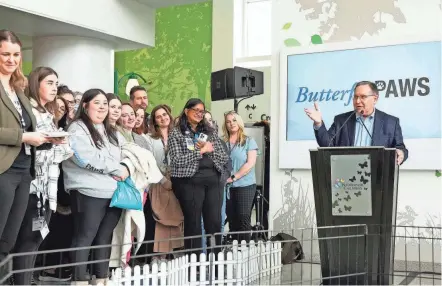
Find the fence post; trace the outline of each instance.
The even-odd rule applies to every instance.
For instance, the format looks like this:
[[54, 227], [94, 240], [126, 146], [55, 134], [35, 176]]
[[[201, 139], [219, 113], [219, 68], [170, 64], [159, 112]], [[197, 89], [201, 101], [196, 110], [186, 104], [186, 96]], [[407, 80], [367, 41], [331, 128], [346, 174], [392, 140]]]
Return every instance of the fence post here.
[[141, 269], [139, 265], [136, 265], [134, 268], [133, 281], [133, 285], [136, 286], [140, 286], [141, 284], [142, 277], [141, 273]]
[[143, 267], [143, 285], [150, 285], [149, 278], [151, 277], [150, 273], [150, 269], [148, 264], [145, 264]]
[[191, 286], [194, 285], [196, 285], [197, 277], [197, 257], [195, 253], [192, 253], [190, 257], [190, 279], [189, 281]]
[[272, 243], [271, 241], [267, 241], [265, 245], [266, 260], [267, 264], [266, 274], [269, 275], [271, 275], [271, 270], [273, 266], [272, 261]]
[[161, 270], [159, 276], [160, 274], [160, 285], [165, 286], [167, 285], [167, 274], [168, 276], [167, 270], [167, 266], [166, 262], [163, 261], [160, 266]]
[[185, 272], [187, 271], [185, 263], [185, 257], [186, 257], [185, 255], [179, 258], [178, 259], [178, 267], [179, 271], [178, 275], [179, 283], [177, 284], [182, 285], [187, 285], [188, 283], [189, 282], [185, 281], [186, 277]]
[[243, 275], [243, 268], [242, 270], [243, 264], [243, 256], [242, 258], [243, 253], [242, 252], [238, 252], [237, 254], [236, 265], [236, 285], [244, 285], [243, 280], [244, 276]]
[[158, 265], [157, 263], [153, 263], [152, 268], [152, 284], [150, 285], [155, 286], [159, 285], [158, 284], [158, 277], [159, 279], [158, 274]]
[[210, 239], [210, 246], [209, 263], [210, 261], [209, 270], [209, 285], [212, 285], [213, 277], [215, 273], [215, 267], [214, 262], [215, 259], [214, 252], [216, 244], [215, 236], [212, 234], [209, 239]]
[[255, 269], [257, 257], [256, 252], [255, 242], [252, 239], [249, 244], [249, 253], [250, 257], [249, 262], [249, 277], [248, 282], [255, 281], [253, 280], [256, 274], [256, 270]]
[[205, 253], [201, 253], [200, 256], [200, 260], [199, 267], [200, 272], [199, 277], [200, 285], [205, 285], [206, 279], [207, 279], [206, 277], [208, 264], [207, 261], [207, 257]]
[[227, 286], [233, 286], [233, 265], [234, 267], [233, 253], [228, 251], [226, 260], [227, 272]]
[[218, 268], [218, 274], [215, 281], [219, 285], [224, 285], [224, 269], [225, 265], [224, 252], [222, 251], [220, 251], [217, 256]]
[[189, 256], [187, 253], [184, 257], [184, 281], [185, 285], [189, 285]]
[[112, 277], [113, 282], [114, 280], [115, 285], [121, 285], [122, 270], [119, 268], [118, 267], [115, 271], [113, 276]]
[[263, 243], [260, 239], [260, 241], [258, 241], [258, 245], [257, 249], [258, 255], [258, 259], [257, 263], [258, 267], [258, 278], [261, 279], [264, 275], [265, 269], [264, 264], [265, 266], [265, 257], [263, 257], [264, 252], [263, 249]]

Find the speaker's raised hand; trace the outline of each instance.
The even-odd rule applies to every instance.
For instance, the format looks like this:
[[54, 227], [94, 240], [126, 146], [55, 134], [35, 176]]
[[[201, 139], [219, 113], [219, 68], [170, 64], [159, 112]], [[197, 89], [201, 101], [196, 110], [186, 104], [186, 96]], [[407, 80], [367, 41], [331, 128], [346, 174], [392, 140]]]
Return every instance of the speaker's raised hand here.
[[312, 120], [313, 120], [315, 125], [320, 126], [322, 123], [322, 115], [320, 111], [319, 106], [317, 102], [314, 102], [314, 108], [305, 108], [304, 110], [308, 117]]

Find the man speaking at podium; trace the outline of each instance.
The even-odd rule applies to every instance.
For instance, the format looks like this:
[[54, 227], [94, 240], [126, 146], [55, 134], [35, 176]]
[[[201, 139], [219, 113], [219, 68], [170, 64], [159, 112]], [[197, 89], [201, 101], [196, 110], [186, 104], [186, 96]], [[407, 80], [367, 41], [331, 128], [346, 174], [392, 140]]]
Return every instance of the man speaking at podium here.
[[335, 116], [334, 121], [330, 128], [327, 130], [322, 119], [322, 116], [317, 102], [314, 103], [314, 108], [305, 109], [306, 114], [314, 121], [314, 131], [317, 142], [320, 147], [345, 146], [383, 146], [387, 148], [396, 148], [397, 165], [401, 165], [408, 157], [408, 151], [404, 144], [399, 119], [374, 108], [380, 96], [376, 84], [368, 81], [362, 81], [355, 84], [353, 100], [354, 111], [352, 111]]

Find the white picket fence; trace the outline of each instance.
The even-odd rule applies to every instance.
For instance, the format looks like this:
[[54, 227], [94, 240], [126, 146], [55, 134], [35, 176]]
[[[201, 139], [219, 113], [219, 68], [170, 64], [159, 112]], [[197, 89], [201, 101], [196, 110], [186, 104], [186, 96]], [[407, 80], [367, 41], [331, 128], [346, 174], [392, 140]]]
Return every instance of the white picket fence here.
[[[128, 267], [124, 270], [118, 269], [114, 271], [111, 279], [107, 285], [141, 286], [154, 285], [154, 286], [173, 285], [187, 285], [191, 286], [208, 285], [247, 285], [252, 282], [277, 273], [282, 270], [281, 255], [282, 248], [280, 242], [258, 242], [256, 245], [252, 240], [248, 247], [244, 240], [239, 247], [238, 241], [234, 241], [232, 247], [227, 253], [223, 252], [219, 252], [216, 258], [214, 253], [210, 253], [207, 257], [204, 253], [200, 254], [200, 258], [197, 262], [197, 255], [194, 254], [188, 255], [158, 264], [139, 266], [132, 268]], [[211, 266], [212, 280], [210, 281], [210, 268]], [[217, 273], [215, 276], [215, 270], [217, 267]]]

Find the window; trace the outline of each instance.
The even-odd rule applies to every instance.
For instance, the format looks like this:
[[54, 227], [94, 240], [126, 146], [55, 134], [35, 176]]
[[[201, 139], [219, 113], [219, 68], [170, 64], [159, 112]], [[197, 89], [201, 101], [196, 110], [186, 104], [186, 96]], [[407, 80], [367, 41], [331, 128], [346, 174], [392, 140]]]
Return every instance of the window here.
[[241, 40], [239, 41], [240, 45], [236, 50], [237, 54], [239, 58], [244, 58], [266, 56], [271, 56], [271, 7], [272, 5], [271, 0], [240, 0], [242, 3], [242, 13], [236, 13], [236, 17], [242, 17], [242, 21], [237, 20], [240, 25], [234, 25], [237, 27], [242, 26]]

